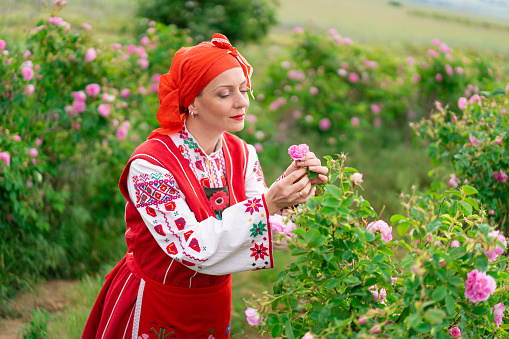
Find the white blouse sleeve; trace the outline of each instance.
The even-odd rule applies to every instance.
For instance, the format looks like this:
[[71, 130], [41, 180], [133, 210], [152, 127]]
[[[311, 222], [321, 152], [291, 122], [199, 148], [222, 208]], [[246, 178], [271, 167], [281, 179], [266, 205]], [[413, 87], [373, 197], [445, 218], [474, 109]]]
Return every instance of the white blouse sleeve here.
[[[271, 229], [268, 219], [268, 212], [263, 195], [267, 191], [264, 182], [260, 180], [255, 168], [258, 160], [254, 148], [249, 150], [248, 163], [246, 169], [246, 200], [229, 207], [222, 212], [222, 220], [211, 217], [199, 222], [189, 207], [183, 194], [179, 189], [171, 173], [165, 169], [141, 159], [134, 160], [131, 164], [128, 177], [128, 189], [130, 198], [143, 218], [146, 226], [165, 254], [179, 261], [186, 261], [195, 264], [188, 267], [201, 273], [213, 275], [221, 275], [244, 271], [268, 268], [273, 268]], [[151, 185], [155, 181], [161, 182], [161, 178], [165, 178], [163, 187]]]

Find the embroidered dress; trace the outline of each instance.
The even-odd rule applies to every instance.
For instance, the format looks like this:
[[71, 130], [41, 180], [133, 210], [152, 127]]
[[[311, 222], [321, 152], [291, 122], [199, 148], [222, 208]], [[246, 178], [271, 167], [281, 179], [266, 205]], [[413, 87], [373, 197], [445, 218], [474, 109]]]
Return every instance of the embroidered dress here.
[[85, 328], [83, 338], [158, 338], [162, 336], [181, 338], [208, 338], [210, 334], [216, 339], [229, 337], [231, 305], [231, 273], [273, 267], [271, 232], [264, 195], [267, 190], [254, 147], [227, 133], [223, 134], [214, 153], [206, 155], [185, 127], [179, 133], [149, 139], [134, 152], [121, 177], [120, 188], [126, 199], [126, 238], [128, 253], [108, 275]]

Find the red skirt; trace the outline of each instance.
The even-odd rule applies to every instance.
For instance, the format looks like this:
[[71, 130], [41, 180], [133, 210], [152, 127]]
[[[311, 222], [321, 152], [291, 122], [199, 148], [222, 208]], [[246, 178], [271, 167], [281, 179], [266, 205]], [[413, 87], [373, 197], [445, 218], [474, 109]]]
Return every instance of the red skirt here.
[[87, 339], [129, 338], [140, 339], [179, 338], [191, 338], [224, 339], [229, 338], [231, 310], [231, 278], [217, 285], [204, 288], [186, 288], [169, 286], [152, 280], [146, 276], [136, 263], [132, 254], [128, 253], [106, 277], [106, 281], [92, 310], [84, 331], [82, 338]]

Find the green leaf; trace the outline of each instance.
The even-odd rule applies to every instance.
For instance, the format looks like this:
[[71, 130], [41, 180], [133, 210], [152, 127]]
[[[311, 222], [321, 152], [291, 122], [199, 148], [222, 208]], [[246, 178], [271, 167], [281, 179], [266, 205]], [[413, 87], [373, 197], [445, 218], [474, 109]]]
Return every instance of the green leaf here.
[[386, 247], [382, 246], [380, 247], [379, 247], [378, 251], [382, 253], [384, 253], [392, 257], [394, 257], [395, 256], [393, 252], [393, 251]]
[[397, 225], [397, 230], [400, 235], [400, 236], [404, 236], [410, 229], [411, 227], [411, 223], [407, 221], [406, 221]]
[[444, 311], [436, 309], [430, 309], [426, 311], [423, 316], [425, 320], [432, 324], [437, 324], [439, 323], [445, 318], [446, 314]]
[[358, 172], [355, 168], [349, 167], [347, 167], [343, 169], [343, 172]]
[[375, 240], [375, 236], [373, 232], [366, 230], [365, 229], [366, 241], [369, 242], [373, 242], [371, 241]]
[[353, 254], [352, 252], [348, 250], [349, 251], [345, 251], [342, 256], [342, 260], [347, 261], [351, 258]]
[[342, 191], [337, 186], [331, 185], [326, 185], [326, 188], [328, 192], [332, 194], [332, 195], [338, 199], [342, 199]]
[[282, 333], [282, 329], [283, 329], [281, 324], [277, 324], [277, 325], [273, 327], [272, 332], [271, 330], [272, 337], [280, 337], [280, 336]]
[[355, 277], [345, 277], [342, 279], [345, 284], [350, 285], [357, 284], [361, 283], [361, 280], [359, 278]]
[[478, 315], [482, 315], [486, 314], [489, 310], [489, 308], [483, 305], [478, 305], [480, 306], [476, 306], [472, 311], [473, 314]]
[[472, 205], [471, 205], [465, 201], [461, 200], [459, 203], [463, 208], [463, 213], [468, 216], [472, 214]]
[[335, 288], [340, 282], [340, 280], [335, 278], [331, 279], [326, 288], [330, 290]]
[[396, 215], [398, 214], [394, 215], [393, 215], [390, 220], [391, 224], [393, 225], [398, 222], [404, 220], [408, 219], [406, 217], [402, 215]]
[[485, 237], [487, 237], [489, 233], [490, 229], [490, 226], [485, 224], [479, 224], [477, 225], [480, 230], [481, 230]]
[[440, 286], [434, 290], [432, 294], [432, 299], [437, 302], [441, 301], [442, 300], [446, 297], [447, 293], [447, 290], [445, 286]]
[[429, 333], [431, 330], [431, 325], [428, 323], [421, 323], [415, 327], [415, 330], [420, 333]]
[[479, 210], [479, 207], [476, 201], [471, 197], [470, 197], [466, 199], [467, 202], [473, 206], [476, 211]]
[[448, 283], [453, 285], [456, 286], [462, 285], [463, 281], [463, 280], [458, 277], [454, 276], [450, 277], [449, 278], [447, 281]]
[[476, 263], [475, 266], [480, 272], [486, 272], [488, 264], [488, 260], [487, 256], [483, 253], [482, 254], [476, 257], [475, 260]]
[[434, 220], [430, 222], [427, 226], [427, 229], [429, 233], [433, 232], [439, 228], [442, 224], [442, 222], [438, 219], [434, 219]]
[[372, 259], [373, 264], [374, 263], [378, 263], [382, 262], [385, 258], [386, 255], [382, 253], [378, 254]]
[[478, 194], [478, 191], [474, 188], [470, 186], [466, 185], [463, 185], [461, 189], [464, 195], [466, 196], [474, 194]]
[[448, 314], [452, 314], [454, 312], [455, 306], [455, 300], [451, 295], [447, 295], [445, 300], [446, 310]]

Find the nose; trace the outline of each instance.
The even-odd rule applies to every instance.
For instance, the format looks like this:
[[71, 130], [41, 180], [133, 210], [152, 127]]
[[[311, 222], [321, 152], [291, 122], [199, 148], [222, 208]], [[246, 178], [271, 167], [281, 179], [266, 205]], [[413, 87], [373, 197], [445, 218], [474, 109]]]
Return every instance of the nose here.
[[234, 106], [236, 108], [244, 108], [249, 106], [249, 98], [247, 94], [248, 93], [244, 93], [239, 90], [237, 90], [235, 95]]

